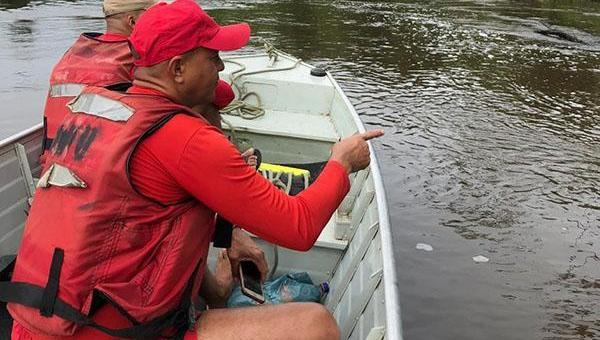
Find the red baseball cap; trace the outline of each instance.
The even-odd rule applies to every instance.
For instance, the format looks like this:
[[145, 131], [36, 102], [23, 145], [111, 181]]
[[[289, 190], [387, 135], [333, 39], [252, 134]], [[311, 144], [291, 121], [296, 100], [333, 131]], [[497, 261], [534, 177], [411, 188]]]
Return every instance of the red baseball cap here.
[[250, 36], [250, 26], [246, 23], [242, 23], [224, 26], [218, 25], [194, 0], [176, 0], [169, 4], [162, 2], [151, 7], [140, 16], [129, 39], [131, 46], [138, 58], [134, 62], [135, 66], [146, 67], [151, 66], [200, 47], [221, 51], [229, 51], [239, 49], [247, 44]]
[[232, 102], [235, 97], [232, 87], [225, 81], [220, 79], [218, 82], [216, 87], [213, 101], [213, 105], [219, 110], [224, 108]]

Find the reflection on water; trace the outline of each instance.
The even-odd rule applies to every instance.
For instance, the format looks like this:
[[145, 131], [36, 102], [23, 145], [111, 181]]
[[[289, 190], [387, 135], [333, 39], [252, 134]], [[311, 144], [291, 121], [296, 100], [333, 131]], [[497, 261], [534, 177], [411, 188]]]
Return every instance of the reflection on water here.
[[12, 0], [8, 1], [4, 0], [0, 2], [0, 9], [14, 9], [21, 8], [27, 6], [28, 6], [31, 1], [29, 0]]
[[[340, 82], [367, 126], [384, 127], [387, 135], [376, 143], [388, 192], [401, 290], [405, 336], [409, 339], [600, 339], [600, 175], [600, 3], [593, 1], [448, 1], [439, 3], [368, 1], [251, 1], [221, 0], [206, 4], [221, 22], [249, 21], [255, 33], [281, 49], [330, 70]], [[81, 31], [102, 30], [98, 1], [80, 1], [72, 3], [32, 2], [28, 8], [0, 14], [0, 44], [10, 48], [0, 50], [0, 75], [4, 80], [0, 95], [10, 109], [0, 128], [0, 136], [37, 121], [51, 65]], [[414, 247], [421, 242], [431, 244], [435, 250], [425, 254]], [[471, 259], [478, 254], [490, 258], [490, 263], [478, 264]], [[250, 51], [260, 47], [259, 40], [254, 38]]]
[[0, 0], [0, 10], [15, 9], [31, 6], [46, 4], [67, 3], [74, 3], [79, 1], [77, 0], [62, 0], [58, 1], [46, 0], [33, 0], [35, 1], [27, 0]]
[[97, 0], [67, 1], [0, 1], [0, 80], [0, 96], [3, 106], [0, 128], [0, 139], [1, 139], [39, 122], [44, 103], [44, 97], [48, 88], [48, 80], [51, 69], [62, 54], [81, 32], [104, 30], [101, 7]]
[[34, 41], [33, 37], [34, 31], [33, 27], [35, 21], [26, 19], [19, 19], [10, 24], [8, 28], [11, 41], [18, 44], [29, 45]]

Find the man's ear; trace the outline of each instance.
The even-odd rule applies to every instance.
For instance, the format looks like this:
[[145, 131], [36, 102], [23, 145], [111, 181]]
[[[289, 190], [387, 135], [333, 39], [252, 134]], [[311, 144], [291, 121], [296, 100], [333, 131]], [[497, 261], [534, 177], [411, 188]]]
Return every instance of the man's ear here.
[[183, 83], [183, 75], [185, 71], [185, 62], [183, 57], [181, 56], [175, 56], [169, 60], [168, 67], [169, 73], [172, 77], [175, 82], [180, 84]]
[[134, 27], [136, 22], [136, 17], [133, 15], [128, 15], [127, 18], [127, 22], [131, 30], [133, 30]]

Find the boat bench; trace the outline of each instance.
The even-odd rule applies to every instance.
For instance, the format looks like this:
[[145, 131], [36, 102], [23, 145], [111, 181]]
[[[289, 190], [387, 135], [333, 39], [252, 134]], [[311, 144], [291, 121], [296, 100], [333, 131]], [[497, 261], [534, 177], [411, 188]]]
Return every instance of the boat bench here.
[[[303, 114], [272, 110], [266, 110], [265, 115], [252, 120], [244, 119], [238, 116], [224, 114], [223, 117], [226, 121], [232, 124], [237, 131], [242, 131], [257, 134], [288, 137], [334, 143], [339, 141], [340, 137], [335, 129], [333, 124], [328, 114]], [[223, 128], [228, 130], [230, 128], [224, 123]]]

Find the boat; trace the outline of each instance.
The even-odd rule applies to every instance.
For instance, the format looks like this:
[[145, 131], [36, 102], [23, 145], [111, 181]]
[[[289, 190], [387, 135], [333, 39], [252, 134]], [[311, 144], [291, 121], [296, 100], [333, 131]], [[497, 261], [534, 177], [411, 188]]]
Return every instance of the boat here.
[[[264, 249], [275, 275], [298, 271], [307, 272], [315, 282], [329, 282], [330, 291], [321, 302], [332, 312], [341, 330], [342, 339], [402, 340], [402, 332], [398, 283], [395, 268], [387, 204], [382, 178], [374, 152], [369, 167], [350, 176], [352, 188], [323, 231], [313, 248], [307, 252], [299, 252], [272, 246], [263, 240], [256, 240]], [[275, 49], [267, 47], [267, 52], [247, 55], [227, 55], [223, 57], [225, 68], [219, 76], [232, 84], [238, 99], [223, 111], [223, 128], [237, 145], [248, 144], [260, 149], [263, 162], [274, 164], [317, 164], [329, 158], [331, 146], [342, 138], [365, 130], [354, 108], [331, 74]], [[42, 129], [41, 123], [0, 142], [0, 256], [15, 254], [18, 249], [30, 201], [34, 196], [36, 178], [41, 170], [37, 161], [41, 151]]]

